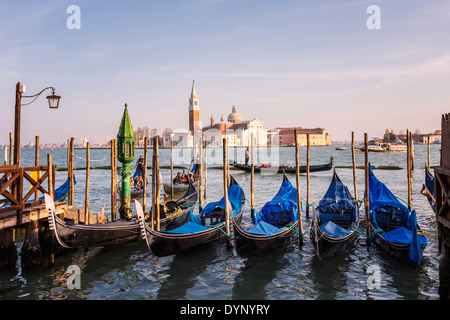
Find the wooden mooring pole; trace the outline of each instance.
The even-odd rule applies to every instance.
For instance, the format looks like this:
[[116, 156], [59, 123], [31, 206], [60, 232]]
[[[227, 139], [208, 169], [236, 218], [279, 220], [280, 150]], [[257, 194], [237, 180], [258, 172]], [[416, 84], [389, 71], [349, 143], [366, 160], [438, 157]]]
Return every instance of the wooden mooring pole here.
[[207, 197], [207, 140], [204, 139], [204, 199], [208, 198]]
[[114, 221], [116, 220], [117, 206], [117, 141], [118, 140], [115, 139], [111, 140], [111, 220]]
[[255, 178], [254, 171], [254, 150], [253, 133], [251, 133], [251, 206], [252, 214], [253, 214], [255, 209], [254, 190], [254, 176]]
[[299, 232], [300, 230], [299, 238], [299, 242], [301, 246], [303, 243], [303, 235], [302, 237], [303, 232], [301, 206], [301, 202], [300, 181], [300, 172], [299, 155], [298, 136], [297, 132], [297, 128], [294, 129], [295, 139], [295, 152], [296, 174], [297, 196], [298, 213], [299, 225]]
[[230, 211], [228, 199], [228, 158], [227, 141], [225, 136], [223, 139], [223, 182], [224, 190], [225, 212], [226, 229], [227, 239], [227, 245], [229, 246], [231, 245], [230, 236], [231, 235], [230, 230]]
[[86, 144], [86, 176], [85, 195], [85, 219], [84, 221], [87, 226], [89, 223], [89, 197], [90, 177], [90, 144], [88, 141]]
[[365, 214], [366, 230], [366, 234], [369, 238], [370, 234], [370, 226], [369, 205], [369, 163], [368, 142], [368, 138], [367, 133], [364, 133], [365, 157]]
[[407, 176], [408, 196], [408, 209], [411, 210], [412, 193], [411, 190], [411, 174], [412, 168], [411, 149], [411, 134], [412, 133], [407, 130]]
[[203, 171], [202, 165], [203, 163], [203, 134], [200, 138], [199, 155], [199, 162], [198, 167], [199, 165], [199, 190], [198, 194], [199, 202], [199, 212], [201, 212], [203, 208], [203, 173], [202, 175]]
[[144, 140], [144, 155], [143, 176], [142, 187], [143, 185], [143, 210], [145, 213], [146, 208], [146, 204], [147, 186], [147, 173], [148, 145], [148, 137], [145, 137]]
[[307, 144], [307, 162], [306, 166], [307, 180], [307, 190], [306, 209], [306, 217], [309, 218], [310, 197], [310, 138], [309, 134], [306, 134]]
[[74, 172], [73, 174], [74, 168], [74, 138], [72, 137], [70, 138], [70, 142], [69, 149], [70, 147], [69, 154], [68, 175], [69, 183], [68, 205], [73, 205], [74, 203]]
[[357, 205], [358, 201], [357, 187], [356, 176], [356, 166], [355, 151], [354, 146], [355, 148], [354, 132], [352, 131], [351, 147], [352, 149], [352, 159], [353, 175], [354, 193], [355, 204]]
[[[35, 139], [35, 166], [39, 166], [40, 145], [39, 140], [39, 136], [36, 136]], [[35, 201], [37, 201], [39, 197], [39, 192], [40, 191], [36, 190], [35, 195]], [[37, 171], [36, 174], [36, 182], [40, 177], [40, 171]]]
[[156, 222], [156, 230], [160, 232], [160, 187], [159, 166], [159, 139], [157, 135], [155, 138], [155, 182], [156, 180], [155, 187], [155, 196]]

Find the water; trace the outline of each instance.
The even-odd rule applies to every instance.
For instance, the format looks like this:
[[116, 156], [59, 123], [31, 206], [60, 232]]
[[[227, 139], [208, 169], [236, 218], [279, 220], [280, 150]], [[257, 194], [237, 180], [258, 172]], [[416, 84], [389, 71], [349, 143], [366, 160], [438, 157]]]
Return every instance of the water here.
[[[170, 299], [221, 300], [262, 299], [271, 300], [366, 300], [370, 299], [433, 300], [439, 299], [438, 291], [439, 281], [438, 268], [439, 254], [436, 241], [430, 238], [419, 267], [415, 269], [405, 265], [380, 252], [373, 246], [368, 248], [364, 238], [360, 237], [352, 250], [320, 261], [314, 254], [309, 237], [305, 239], [302, 249], [295, 243], [288, 249], [246, 259], [238, 258], [224, 242], [202, 247], [195, 251], [170, 257], [156, 258], [149, 253], [143, 241], [124, 245], [77, 250], [56, 258], [54, 267], [43, 266], [27, 270], [21, 268], [19, 259], [16, 270], [0, 272], [0, 299], [25, 300], [52, 299], [56, 300], [137, 299], [165, 300]], [[416, 145], [413, 185], [413, 206], [416, 210], [419, 224], [426, 231], [436, 234], [436, 224], [434, 214], [425, 196], [420, 194], [425, 174], [424, 167], [427, 161], [427, 146]], [[402, 170], [375, 170], [376, 177], [382, 181], [401, 199], [407, 199], [406, 153], [380, 154], [370, 153], [371, 164], [376, 166], [387, 165], [401, 166]], [[99, 212], [104, 204], [106, 213], [110, 212], [110, 170], [91, 170], [90, 187], [90, 208], [95, 212]], [[207, 202], [219, 199], [223, 192], [222, 171], [211, 167], [222, 165], [222, 149], [208, 149]], [[257, 209], [273, 197], [281, 183], [281, 175], [263, 175], [255, 174], [255, 200]], [[325, 164], [333, 155], [335, 166], [351, 166], [351, 146], [344, 151], [335, 150], [336, 146], [311, 148], [311, 164]], [[256, 163], [275, 162], [294, 165], [294, 148], [277, 148], [269, 152], [265, 149], [259, 150]], [[311, 200], [318, 203], [329, 185], [333, 171], [311, 173]], [[85, 171], [76, 170], [75, 203], [77, 207], [84, 207]], [[45, 162], [47, 152], [51, 152], [53, 161], [59, 167], [67, 167], [66, 149], [43, 149], [40, 154], [41, 162]], [[109, 149], [91, 149], [91, 167], [109, 166]], [[71, 289], [67, 287], [68, 274], [67, 270], [70, 265], [78, 265], [81, 270], [81, 289]], [[250, 198], [250, 173], [234, 170], [230, 171]], [[337, 173], [353, 194], [352, 169], [338, 168]], [[175, 153], [175, 165], [189, 166], [190, 152], [177, 149]], [[370, 288], [367, 281], [372, 274], [367, 272], [369, 267], [379, 269], [380, 287]], [[22, 150], [22, 166], [34, 165], [34, 150]], [[362, 199], [364, 192], [364, 170], [357, 170], [358, 199]], [[85, 167], [85, 150], [75, 149], [75, 167]], [[440, 145], [431, 145], [431, 165], [439, 165]], [[170, 166], [170, 149], [160, 149], [160, 166]], [[56, 176], [56, 186], [61, 185], [67, 178], [67, 172], [57, 171]], [[244, 150], [230, 151], [230, 159], [243, 160]], [[301, 197], [306, 200], [306, 176], [301, 174]], [[250, 223], [250, 211], [247, 203], [243, 221], [245, 225]], [[306, 148], [300, 148], [300, 164], [306, 163]], [[356, 153], [357, 165], [364, 166], [364, 154]], [[167, 181], [170, 177], [170, 169], [161, 169], [163, 179]], [[309, 227], [310, 219], [303, 216], [303, 228]], [[19, 234], [17, 242], [19, 252], [22, 244]], [[290, 180], [295, 184], [295, 175], [288, 175]], [[136, 160], [142, 151], [136, 149]], [[364, 217], [363, 204], [359, 214]], [[175, 169], [175, 174], [182, 169]]]

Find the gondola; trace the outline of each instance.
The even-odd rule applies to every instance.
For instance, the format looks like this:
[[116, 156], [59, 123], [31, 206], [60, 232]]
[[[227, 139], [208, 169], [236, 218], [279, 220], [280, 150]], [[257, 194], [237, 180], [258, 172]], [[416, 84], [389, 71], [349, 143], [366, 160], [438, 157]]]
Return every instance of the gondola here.
[[333, 255], [344, 250], [352, 245], [358, 236], [357, 229], [359, 225], [359, 207], [352, 201], [352, 197], [348, 189], [339, 178], [334, 169], [333, 177], [331, 182], [327, 191], [319, 203], [319, 206], [313, 210], [313, 219], [311, 223], [310, 236], [314, 250], [321, 260], [323, 257]]
[[[296, 173], [296, 168], [291, 166], [277, 166], [262, 165], [258, 166], [254, 166], [254, 172], [257, 173], [263, 172], [272, 173]], [[310, 165], [309, 168], [310, 172], [315, 172], [331, 170], [333, 167], [333, 158], [331, 157], [329, 163], [320, 165]], [[231, 164], [231, 168], [242, 170], [249, 172], [251, 172], [251, 165], [246, 165], [235, 162]], [[307, 173], [307, 166], [300, 166], [300, 173]]]
[[[139, 240], [139, 223], [134, 219], [129, 221], [120, 219], [103, 223], [84, 225], [86, 224], [77, 224], [65, 221], [56, 216], [55, 212], [54, 201], [46, 194], [45, 202], [48, 215], [50, 229], [54, 234], [57, 241], [63, 248], [83, 248], [95, 246], [100, 246], [120, 244]], [[160, 213], [163, 217], [160, 222], [162, 230], [167, 230], [175, 228], [185, 223], [189, 217], [189, 213], [190, 209], [197, 200], [198, 194], [195, 188], [190, 183], [190, 187], [184, 197], [177, 201], [170, 201], [160, 206]], [[144, 220], [149, 223], [148, 219]]]
[[[173, 184], [173, 193], [175, 198], [180, 195], [184, 194], [188, 188], [188, 184]], [[172, 192], [172, 184], [170, 183], [163, 183], [164, 194], [171, 196]], [[198, 177], [198, 173], [199, 168], [198, 164], [194, 164], [190, 172], [194, 174], [194, 176]], [[197, 179], [193, 181], [191, 180], [193, 184], [193, 185], [197, 190], [199, 186], [199, 180]], [[191, 174], [188, 174], [188, 179], [190, 175]]]
[[422, 194], [426, 196], [434, 212], [436, 212], [435, 190], [435, 180], [433, 176], [428, 169], [426, 165], [425, 167], [425, 182], [421, 191]]
[[260, 211], [256, 213], [252, 212], [252, 216], [253, 226], [244, 231], [235, 220], [232, 223], [234, 234], [234, 243], [237, 254], [241, 257], [246, 257], [263, 253], [272, 250], [285, 248], [294, 238], [299, 229], [299, 216], [297, 200], [297, 190], [284, 174], [282, 183], [276, 195], [262, 207]]
[[401, 261], [416, 268], [420, 262], [423, 251], [427, 244], [427, 239], [423, 236], [418, 234], [421, 230], [418, 225], [415, 210], [411, 211], [397, 199], [393, 193], [380, 181], [375, 176], [369, 164], [369, 208], [370, 234], [368, 235], [379, 249], [389, 254], [400, 261]]
[[[153, 255], [159, 257], [177, 254], [226, 237], [225, 210], [225, 202], [224, 197], [218, 201], [208, 203], [199, 214], [190, 213], [190, 217], [188, 222], [181, 226], [172, 230], [158, 231], [151, 229], [149, 225], [140, 222], [142, 237], [146, 240], [148, 248]], [[230, 184], [228, 188], [228, 197], [232, 210], [232, 216], [231, 220], [235, 220], [239, 224], [241, 221], [245, 203], [245, 196], [242, 188], [234, 179], [230, 174]], [[143, 212], [139, 203], [136, 203], [139, 221], [142, 221]]]

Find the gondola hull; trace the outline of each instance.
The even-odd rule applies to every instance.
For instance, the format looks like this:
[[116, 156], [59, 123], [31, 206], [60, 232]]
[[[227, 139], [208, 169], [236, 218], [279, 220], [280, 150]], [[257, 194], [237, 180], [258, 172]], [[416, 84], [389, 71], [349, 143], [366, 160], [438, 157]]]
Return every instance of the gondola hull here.
[[[286, 167], [282, 166], [276, 167], [258, 167], [254, 166], [254, 172], [257, 173], [265, 172], [270, 173], [296, 173], [296, 167]], [[320, 165], [314, 165], [309, 167], [311, 172], [315, 172], [331, 170], [333, 166], [332, 161], [331, 163]], [[251, 173], [251, 166], [237, 163], [236, 163], [232, 167], [236, 169], [243, 170]], [[307, 173], [307, 166], [300, 166], [300, 173]]]
[[346, 237], [340, 238], [334, 238], [321, 231], [320, 228], [315, 228], [314, 231], [318, 230], [317, 231], [317, 238], [313, 231], [310, 234], [310, 238], [313, 245], [313, 248], [317, 255], [321, 259], [325, 257], [334, 255], [343, 252], [352, 248], [358, 236], [358, 232], [354, 231]]
[[298, 239], [299, 235], [293, 230], [298, 230], [298, 220], [292, 227], [277, 234], [268, 236], [269, 235], [256, 235], [242, 230], [237, 223], [233, 222], [234, 240], [236, 251], [239, 256], [243, 258], [255, 255], [259, 255], [274, 250], [279, 250], [288, 248], [289, 244]]
[[[149, 248], [151, 252], [154, 256], [161, 257], [168, 256], [191, 250], [191, 249], [217, 241], [226, 237], [225, 230], [225, 224], [223, 224], [219, 227], [210, 229], [200, 233], [179, 235], [170, 235], [166, 233], [162, 233], [154, 230], [149, 227], [146, 227], [150, 243]], [[241, 224], [242, 214], [240, 214], [233, 219], [236, 223]]]
[[[410, 249], [410, 245], [396, 243], [388, 241], [383, 238], [380, 233], [374, 235], [372, 242], [376, 245], [377, 248], [393, 257], [395, 259], [406, 264], [415, 268], [420, 264], [416, 262], [409, 257]], [[421, 254], [422, 256], [425, 249], [426, 245], [421, 244]], [[376, 230], [372, 225], [370, 228], [372, 233]]]
[[[174, 185], [173, 188], [174, 197], [175, 197], [186, 192], [189, 186], [187, 185]], [[164, 193], [169, 196], [171, 196], [172, 192], [172, 185], [170, 184], [163, 183]], [[197, 180], [193, 182], [193, 185], [196, 190], [198, 190], [199, 186], [199, 180]]]
[[[50, 229], [54, 234], [57, 241], [63, 248], [85, 248], [95, 246], [115, 245], [140, 240], [140, 227], [138, 222], [134, 221], [128, 221], [120, 219], [102, 224], [92, 224], [88, 225], [80, 224], [76, 224], [63, 220], [56, 216], [54, 209], [52, 210], [52, 205], [51, 201], [46, 199]], [[191, 184], [191, 188], [188, 190], [183, 198], [176, 202], [169, 202], [165, 205], [170, 205], [174, 208], [168, 212], [167, 217], [160, 219], [160, 226], [161, 230], [170, 230], [176, 228], [185, 223], [189, 218], [189, 214], [190, 208], [195, 201], [197, 201], [198, 194]], [[145, 224], [151, 223], [144, 218]], [[162, 212], [164, 205], [162, 205], [160, 212]]]

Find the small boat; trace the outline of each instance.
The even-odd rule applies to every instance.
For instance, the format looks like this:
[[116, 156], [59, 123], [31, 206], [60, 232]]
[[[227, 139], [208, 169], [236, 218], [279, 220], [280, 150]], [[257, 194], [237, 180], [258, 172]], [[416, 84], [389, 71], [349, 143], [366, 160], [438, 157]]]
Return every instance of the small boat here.
[[[65, 221], [56, 216], [54, 202], [46, 193], [45, 198], [46, 208], [48, 212], [48, 217], [50, 229], [54, 234], [57, 241], [63, 248], [83, 248], [95, 246], [100, 246], [120, 244], [139, 240], [139, 223], [135, 220], [128, 220], [118, 219], [104, 223], [92, 224], [87, 225], [83, 224], [77, 224]], [[190, 207], [197, 201], [198, 194], [194, 187], [190, 185], [191, 186], [183, 198], [175, 202], [173, 201], [161, 205], [160, 212], [162, 215], [161, 224], [161, 228], [165, 230], [177, 227], [185, 223], [189, 216]], [[146, 224], [151, 222], [144, 218]]]
[[[290, 166], [272, 166], [265, 164], [258, 166], [254, 166], [254, 172], [256, 173], [260, 172], [265, 173], [263, 172], [272, 173], [296, 173], [296, 167]], [[309, 171], [312, 172], [325, 171], [333, 169], [333, 158], [331, 157], [329, 163], [320, 165], [309, 165]], [[233, 168], [246, 171], [251, 173], [251, 165], [246, 165], [234, 162], [231, 166]], [[307, 173], [307, 166], [300, 166], [300, 173]]]
[[320, 260], [323, 256], [328, 256], [344, 250], [353, 244], [357, 236], [357, 229], [359, 225], [359, 210], [357, 205], [353, 202], [352, 197], [348, 189], [342, 182], [335, 171], [334, 171], [332, 180], [327, 191], [319, 203], [319, 206], [313, 210], [313, 219], [311, 225], [310, 237], [313, 243], [313, 247]]
[[346, 150], [346, 147], [336, 147], [335, 150]]
[[425, 183], [422, 188], [421, 193], [426, 196], [434, 212], [436, 212], [435, 190], [435, 181], [434, 177], [430, 172], [427, 167], [426, 165], [425, 168]]
[[[143, 187], [142, 183], [139, 183], [136, 187], [137, 179], [137, 178], [139, 175], [138, 169], [136, 169], [132, 177], [131, 178], [133, 179], [133, 183], [131, 187], [130, 185], [130, 194], [131, 198], [134, 198], [139, 197], [143, 195]], [[120, 196], [121, 193], [121, 184], [119, 183], [117, 188]], [[187, 190], [186, 188], [185, 192]]]
[[297, 190], [284, 174], [282, 183], [276, 195], [262, 207], [260, 211], [256, 213], [252, 212], [252, 216], [253, 226], [244, 231], [235, 220], [232, 223], [234, 234], [234, 242], [236, 251], [239, 256], [244, 257], [263, 253], [272, 250], [285, 248], [294, 238], [299, 229], [299, 216], [297, 198]]
[[[201, 245], [214, 242], [227, 236], [225, 229], [226, 225], [225, 218], [226, 217], [224, 196], [220, 201], [208, 203], [199, 214], [190, 213], [189, 221], [177, 228], [171, 230], [161, 231], [154, 230], [147, 224], [140, 222], [141, 232], [142, 237], [146, 240], [148, 248], [153, 255], [159, 257], [177, 254], [197, 247]], [[230, 184], [228, 188], [228, 198], [232, 211], [231, 219], [240, 225], [245, 202], [245, 196], [242, 188], [230, 174]], [[143, 213], [140, 204], [136, 202], [139, 221], [143, 221]]]
[[423, 251], [427, 244], [427, 239], [423, 236], [418, 234], [421, 230], [418, 225], [415, 210], [411, 211], [397, 199], [393, 193], [380, 181], [374, 175], [369, 164], [369, 204], [370, 232], [369, 236], [379, 249], [389, 254], [400, 261], [401, 261], [416, 268], [420, 262]]
[[[173, 184], [173, 193], [175, 198], [180, 195], [185, 193], [189, 186], [187, 183], [185, 184]], [[195, 181], [191, 180], [193, 185], [197, 190], [199, 186], [198, 174], [199, 172], [199, 168], [198, 164], [194, 164], [189, 172], [194, 174]], [[171, 196], [172, 192], [172, 184], [170, 183], [164, 183], [163, 181], [163, 189], [165, 194], [169, 196]], [[188, 179], [190, 179], [190, 174], [188, 174]]]

